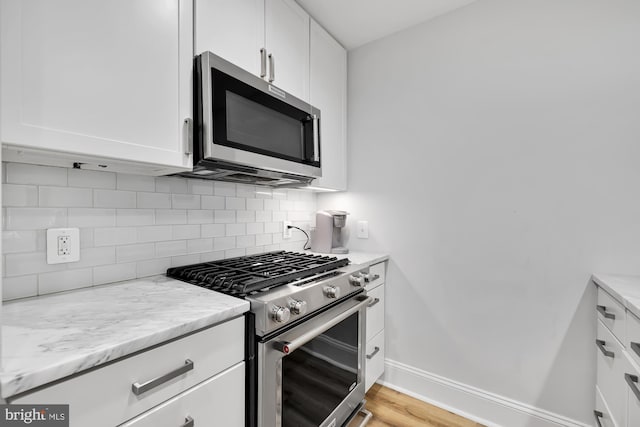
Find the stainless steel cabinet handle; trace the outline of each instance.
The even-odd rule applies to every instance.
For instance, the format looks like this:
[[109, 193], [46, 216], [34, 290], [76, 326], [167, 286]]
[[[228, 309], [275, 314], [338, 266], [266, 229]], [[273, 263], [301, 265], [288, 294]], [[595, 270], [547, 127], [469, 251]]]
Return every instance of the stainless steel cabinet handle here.
[[261, 48], [260, 50], [261, 62], [261, 68], [260, 77], [263, 78], [266, 76], [266, 71], [267, 73], [266, 67], [267, 57], [265, 48]]
[[185, 138], [186, 143], [185, 146], [184, 154], [189, 155], [193, 153], [193, 118], [186, 118], [184, 121], [184, 128], [185, 128], [184, 132], [186, 133]]
[[608, 357], [614, 358], [615, 356], [614, 352], [610, 351], [605, 348], [605, 341], [596, 339], [596, 343], [598, 347], [605, 356]]
[[375, 298], [368, 306], [368, 308], [370, 308], [374, 306], [380, 302], [380, 299], [379, 298]]
[[371, 354], [367, 355], [366, 356], [367, 359], [372, 359], [380, 350], [380, 349], [377, 345], [376, 347], [375, 345], [374, 350]]
[[640, 401], [640, 388], [639, 390], [636, 384], [637, 384], [639, 380], [638, 376], [625, 373], [624, 377], [637, 399]]
[[179, 427], [194, 427], [195, 425], [194, 420], [191, 416], [187, 416], [185, 419], [185, 423], [181, 426]]
[[365, 281], [368, 282], [372, 282], [379, 279], [381, 275], [375, 274], [374, 275], [369, 277], [365, 276]]
[[302, 346], [314, 338], [318, 336], [344, 320], [361, 309], [371, 301], [371, 297], [363, 297], [358, 304], [345, 311], [327, 322], [301, 335], [290, 342], [284, 341], [277, 341], [273, 344], [275, 348], [285, 354], [289, 354]]
[[320, 147], [320, 118], [315, 114], [312, 115], [313, 127], [313, 132], [314, 152], [314, 156], [313, 161], [320, 161], [319, 145]]
[[141, 384], [136, 382], [137, 383], [132, 384], [132, 390], [135, 395], [139, 395], [175, 378], [185, 373], [194, 369], [194, 363], [190, 359], [186, 359], [184, 365], [177, 369], [161, 376]]
[[603, 417], [603, 413], [599, 411], [595, 410], [594, 409], [594, 414], [597, 426], [599, 427], [603, 427], [602, 426], [600, 419], [601, 418]]
[[602, 314], [605, 318], [608, 318], [613, 320], [615, 319], [615, 315], [611, 313], [607, 313], [606, 308], [605, 306], [597, 305], [597, 311]]
[[272, 54], [268, 54], [269, 64], [269, 77], [268, 81], [271, 83], [274, 82], [275, 78], [275, 60]]
[[632, 342], [630, 344], [631, 349], [639, 356], [640, 356], [640, 343]]

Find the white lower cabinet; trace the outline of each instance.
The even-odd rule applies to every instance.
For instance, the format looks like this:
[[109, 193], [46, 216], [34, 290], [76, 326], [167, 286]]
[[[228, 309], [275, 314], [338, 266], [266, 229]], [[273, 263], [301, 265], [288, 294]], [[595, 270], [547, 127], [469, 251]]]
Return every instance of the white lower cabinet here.
[[597, 353], [597, 384], [600, 391], [610, 410], [610, 414], [617, 426], [626, 426], [626, 398], [627, 388], [623, 379], [623, 367], [625, 358], [623, 351], [622, 346], [615, 337], [602, 322], [598, 321], [597, 333], [596, 336], [599, 343]]
[[365, 385], [365, 389], [368, 390], [384, 372], [384, 358], [385, 352], [384, 331], [381, 331], [369, 341], [367, 342], [366, 351], [366, 366]]
[[229, 427], [244, 427], [244, 387], [245, 363], [240, 363], [186, 391], [122, 425], [126, 427], [151, 427], [210, 426], [223, 425]]
[[601, 393], [598, 387], [596, 387], [596, 401], [595, 405], [594, 414], [595, 418], [600, 422], [599, 426], [604, 427], [617, 427], [612, 418], [611, 413], [608, 407], [605, 403]]
[[365, 381], [365, 389], [368, 391], [371, 386], [380, 378], [384, 371], [385, 338], [384, 334], [385, 302], [385, 269], [386, 263], [382, 262], [371, 266], [369, 273], [372, 279], [366, 286], [367, 295], [372, 298], [367, 309], [366, 332]]
[[[244, 361], [244, 318], [237, 318], [215, 326], [91, 370], [15, 398], [8, 398], [9, 404], [70, 404], [70, 427], [113, 427], [133, 418], [180, 394], [198, 387], [231, 367]], [[231, 388], [219, 389], [218, 393], [236, 395], [244, 393], [244, 370], [242, 380]], [[227, 386], [225, 381], [216, 382], [211, 383]], [[244, 398], [238, 403], [244, 407]]]

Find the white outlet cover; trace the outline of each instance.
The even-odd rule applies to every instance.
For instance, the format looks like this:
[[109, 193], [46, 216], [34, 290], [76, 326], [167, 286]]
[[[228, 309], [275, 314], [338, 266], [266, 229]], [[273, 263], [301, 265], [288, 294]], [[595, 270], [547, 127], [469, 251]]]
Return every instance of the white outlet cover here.
[[292, 221], [283, 221], [283, 239], [288, 239], [292, 237], [292, 229], [288, 228], [288, 226], [292, 225]]
[[[56, 229], [47, 229], [47, 264], [55, 264], [75, 262], [79, 261], [80, 257], [79, 234], [79, 228], [56, 228]], [[65, 255], [58, 255], [58, 238], [64, 236], [68, 237], [69, 239], [68, 243], [69, 253]]]

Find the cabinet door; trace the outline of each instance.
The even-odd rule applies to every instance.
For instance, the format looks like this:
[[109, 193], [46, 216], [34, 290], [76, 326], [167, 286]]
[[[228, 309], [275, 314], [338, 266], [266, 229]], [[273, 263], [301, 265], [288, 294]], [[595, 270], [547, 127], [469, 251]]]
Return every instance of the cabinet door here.
[[264, 47], [264, 0], [195, 0], [195, 54], [209, 51], [260, 77], [261, 69], [260, 49]]
[[269, 77], [274, 78], [273, 84], [303, 100], [309, 103], [309, 25], [310, 19], [308, 14], [292, 0], [265, 0], [265, 41], [267, 50], [271, 56], [275, 73]]
[[372, 289], [368, 289], [367, 293], [373, 300], [367, 308], [366, 330], [366, 337], [367, 341], [384, 329], [384, 320], [385, 312], [384, 307], [385, 303], [385, 299], [384, 295], [385, 291], [385, 286], [384, 284]]
[[183, 123], [191, 114], [190, 84], [193, 55], [192, 26], [192, 4], [190, 0], [29, 0], [3, 0], [0, 7], [1, 47], [1, 96], [2, 143], [42, 150], [187, 169], [191, 160], [184, 153], [185, 133]]
[[318, 187], [336, 190], [346, 190], [347, 184], [346, 115], [347, 83], [347, 51], [322, 28], [315, 21], [311, 20], [310, 41], [310, 103], [321, 110], [321, 145], [322, 177], [312, 183]]
[[366, 343], [365, 376], [365, 389], [367, 392], [374, 383], [381, 377], [384, 372], [385, 343], [384, 339], [384, 331], [382, 331]]

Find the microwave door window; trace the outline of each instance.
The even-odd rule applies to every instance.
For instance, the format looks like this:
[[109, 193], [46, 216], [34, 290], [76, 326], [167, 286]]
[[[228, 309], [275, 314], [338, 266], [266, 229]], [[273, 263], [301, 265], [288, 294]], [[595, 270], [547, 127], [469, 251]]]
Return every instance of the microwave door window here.
[[226, 120], [227, 142], [247, 147], [250, 151], [296, 161], [305, 160], [304, 151], [304, 129], [301, 121], [230, 91], [226, 90]]

